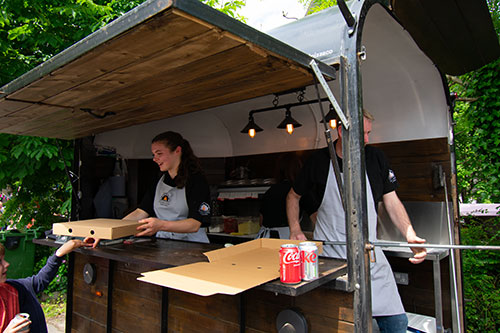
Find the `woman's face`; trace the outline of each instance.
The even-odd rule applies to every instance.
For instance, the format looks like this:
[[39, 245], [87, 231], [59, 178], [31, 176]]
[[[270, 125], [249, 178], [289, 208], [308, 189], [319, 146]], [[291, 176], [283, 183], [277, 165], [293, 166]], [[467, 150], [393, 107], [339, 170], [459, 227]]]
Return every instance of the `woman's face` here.
[[162, 172], [167, 172], [167, 171], [176, 173], [180, 163], [181, 155], [181, 148], [179, 145], [175, 150], [171, 150], [162, 143], [160, 142], [155, 142], [151, 144], [151, 148], [153, 155], [153, 161], [158, 164], [159, 167]]
[[1, 256], [0, 257], [0, 283], [2, 283], [6, 282], [7, 276], [7, 270], [10, 265], [5, 259], [3, 255]]

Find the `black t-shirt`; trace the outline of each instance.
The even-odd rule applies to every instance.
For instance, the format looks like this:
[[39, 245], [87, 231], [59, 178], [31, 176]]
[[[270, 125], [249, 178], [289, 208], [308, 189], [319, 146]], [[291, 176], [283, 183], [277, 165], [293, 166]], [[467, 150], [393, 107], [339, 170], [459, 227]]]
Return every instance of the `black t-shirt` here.
[[[279, 227], [289, 227], [286, 212], [286, 198], [288, 193], [292, 186], [291, 182], [288, 180], [283, 180], [282, 182], [272, 185], [264, 194], [261, 199], [261, 205], [260, 212], [263, 218], [263, 226], [268, 228]], [[309, 194], [301, 197], [299, 204], [300, 210], [300, 214], [306, 213], [310, 215], [316, 211], [318, 207], [317, 207]]]
[[287, 227], [288, 225], [286, 210], [286, 197], [291, 187], [291, 183], [287, 179], [281, 182], [273, 185], [262, 195], [260, 212], [263, 218], [263, 226], [268, 228], [277, 227]]
[[[317, 203], [318, 209], [323, 199], [329, 171], [330, 157], [328, 147], [316, 151], [306, 162], [294, 183], [293, 188], [296, 193], [302, 196], [308, 193], [310, 193]], [[375, 204], [382, 200], [382, 196], [397, 189], [398, 185], [394, 172], [390, 168], [388, 161], [383, 152], [377, 148], [370, 146], [365, 146], [365, 158], [366, 168]], [[340, 168], [342, 171], [342, 160], [337, 156]]]
[[[186, 199], [189, 211], [188, 214], [188, 218], [192, 218], [200, 222], [202, 227], [208, 227], [211, 221], [210, 214], [206, 212], [207, 206], [210, 213], [210, 191], [208, 183], [204, 175], [200, 173], [195, 173], [188, 176], [185, 187]], [[149, 216], [156, 217], [153, 204], [154, 204], [154, 198], [157, 184], [162, 175], [160, 175], [145, 194], [138, 208], [139, 208], [147, 212]], [[171, 178], [168, 172], [166, 172], [163, 182], [169, 186], [176, 187], [175, 179]]]

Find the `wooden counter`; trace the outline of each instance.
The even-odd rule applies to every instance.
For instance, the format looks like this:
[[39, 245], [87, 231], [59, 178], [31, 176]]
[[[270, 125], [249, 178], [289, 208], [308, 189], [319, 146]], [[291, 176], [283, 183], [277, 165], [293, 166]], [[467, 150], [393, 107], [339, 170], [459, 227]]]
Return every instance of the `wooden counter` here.
[[[352, 294], [324, 287], [325, 284], [346, 273], [346, 261], [324, 258], [319, 258], [320, 278], [310, 282], [305, 282], [295, 285], [287, 285], [280, 283], [278, 279], [236, 295], [218, 295], [204, 297], [146, 283], [136, 280], [142, 272], [209, 260], [202, 253], [222, 247], [216, 244], [205, 244], [160, 239], [150, 242], [112, 245], [95, 249], [78, 249], [69, 255], [69, 277], [66, 332], [266, 332], [276, 332], [276, 317], [283, 310], [291, 308], [298, 309], [306, 318], [310, 332], [353, 331]], [[96, 267], [96, 281], [88, 285], [83, 278], [84, 265], [88, 263]], [[34, 240], [36, 244], [55, 247], [59, 245], [51, 240]]]

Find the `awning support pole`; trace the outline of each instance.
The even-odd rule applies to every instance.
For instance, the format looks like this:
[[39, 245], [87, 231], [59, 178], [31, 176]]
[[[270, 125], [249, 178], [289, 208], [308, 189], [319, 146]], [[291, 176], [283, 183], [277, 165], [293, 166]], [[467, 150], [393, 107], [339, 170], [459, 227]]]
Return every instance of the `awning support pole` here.
[[316, 77], [319, 81], [325, 92], [333, 107], [335, 111], [339, 117], [342, 123], [344, 128], [348, 130], [349, 128], [349, 123], [341, 108], [335, 98], [331, 90], [323, 76], [315, 60], [314, 59], [310, 61], [310, 65]]
[[322, 105], [316, 78], [314, 78], [314, 82], [316, 90], [318, 102], [320, 109], [323, 122], [325, 130], [325, 136], [329, 152], [331, 163], [333, 168], [340, 197], [343, 209], [345, 213], [345, 204], [343, 183], [340, 169], [335, 150], [334, 144], [332, 139], [331, 132], [327, 125], [328, 122], [326, 120], [324, 111]]

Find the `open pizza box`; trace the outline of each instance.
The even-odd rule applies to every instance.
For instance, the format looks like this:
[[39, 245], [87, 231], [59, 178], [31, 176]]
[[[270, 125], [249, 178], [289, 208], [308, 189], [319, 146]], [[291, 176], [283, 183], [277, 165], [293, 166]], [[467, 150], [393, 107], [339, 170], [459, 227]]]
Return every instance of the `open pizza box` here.
[[[298, 244], [303, 241], [280, 239], [255, 239], [241, 244], [204, 253], [208, 258], [210, 262], [202, 262], [171, 268], [142, 273], [138, 280], [207, 297], [218, 293], [234, 295], [272, 280], [279, 278], [279, 251], [282, 244]], [[318, 253], [322, 253], [322, 244], [317, 241]]]
[[137, 226], [138, 228], [138, 222], [134, 220], [108, 219], [101, 218], [99, 219], [93, 219], [76, 221], [72, 222], [58, 223], [53, 223], [53, 233], [57, 235], [79, 237], [90, 237], [110, 240], [134, 235], [138, 233]]

